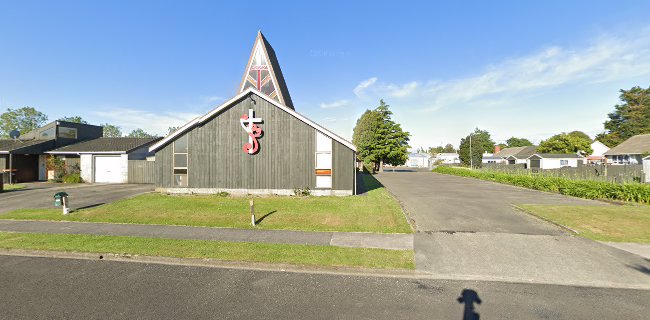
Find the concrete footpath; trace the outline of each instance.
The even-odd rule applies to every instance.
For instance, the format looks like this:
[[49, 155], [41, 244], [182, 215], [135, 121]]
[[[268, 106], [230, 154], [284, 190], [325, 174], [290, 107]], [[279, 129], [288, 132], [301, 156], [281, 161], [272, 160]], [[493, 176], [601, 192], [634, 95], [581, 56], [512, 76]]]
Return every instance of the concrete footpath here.
[[26, 233], [73, 234], [144, 237], [192, 240], [226, 241], [231, 242], [253, 242], [287, 244], [315, 245], [360, 248], [373, 248], [395, 250], [413, 250], [413, 234], [390, 234], [351, 232], [313, 232], [282, 230], [260, 230], [202, 227], [152, 225], [99, 223], [13, 220], [0, 220], [0, 231]]

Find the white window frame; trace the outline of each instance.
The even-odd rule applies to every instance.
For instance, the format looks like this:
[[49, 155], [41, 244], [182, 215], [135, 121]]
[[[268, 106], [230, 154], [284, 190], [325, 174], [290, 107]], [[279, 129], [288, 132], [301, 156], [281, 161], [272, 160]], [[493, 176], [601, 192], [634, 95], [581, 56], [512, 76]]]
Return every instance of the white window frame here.
[[[333, 139], [330, 137], [317, 130], [316, 129], [315, 142], [315, 170], [330, 170], [330, 175], [316, 175], [316, 189], [331, 189], [333, 185]], [[327, 162], [325, 164], [319, 163], [319, 158]]]
[[[187, 134], [180, 137], [172, 142], [172, 185], [175, 187], [189, 187], [189, 139]], [[175, 144], [178, 139], [187, 139], [187, 152], [183, 153], [184, 152], [176, 152], [176, 148]], [[175, 160], [177, 154], [186, 156], [186, 167], [177, 167], [175, 161]], [[176, 175], [181, 176], [185, 175], [186, 186], [176, 184]], [[186, 170], [186, 174], [175, 174], [176, 169]]]

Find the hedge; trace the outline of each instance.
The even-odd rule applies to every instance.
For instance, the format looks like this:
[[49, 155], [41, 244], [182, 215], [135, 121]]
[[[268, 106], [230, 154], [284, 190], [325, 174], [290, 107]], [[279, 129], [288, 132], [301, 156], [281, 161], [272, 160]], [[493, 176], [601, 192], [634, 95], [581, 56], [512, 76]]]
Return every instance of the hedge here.
[[531, 189], [559, 193], [565, 195], [589, 199], [606, 199], [650, 204], [650, 184], [635, 183], [619, 184], [601, 181], [579, 180], [572, 180], [564, 178], [543, 176], [538, 176], [527, 174], [515, 174], [499, 172], [475, 170], [471, 170], [464, 168], [441, 167], [434, 168], [433, 172], [452, 175], [475, 178], [490, 181], [523, 187]]

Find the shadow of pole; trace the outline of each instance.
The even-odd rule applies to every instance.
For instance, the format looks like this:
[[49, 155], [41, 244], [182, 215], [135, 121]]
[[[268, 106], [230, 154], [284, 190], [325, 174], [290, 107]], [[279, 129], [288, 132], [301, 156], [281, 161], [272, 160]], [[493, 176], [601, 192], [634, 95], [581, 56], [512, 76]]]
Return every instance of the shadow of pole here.
[[461, 296], [457, 298], [458, 303], [464, 303], [464, 307], [463, 320], [476, 320], [480, 319], [480, 315], [476, 312], [474, 304], [481, 304], [482, 302], [478, 295], [476, 291], [469, 289], [464, 289], [461, 294]]
[[255, 225], [256, 225], [260, 224], [263, 220], [274, 213], [278, 212], [276, 211], [278, 210], [274, 210], [270, 212], [261, 217], [255, 221]]

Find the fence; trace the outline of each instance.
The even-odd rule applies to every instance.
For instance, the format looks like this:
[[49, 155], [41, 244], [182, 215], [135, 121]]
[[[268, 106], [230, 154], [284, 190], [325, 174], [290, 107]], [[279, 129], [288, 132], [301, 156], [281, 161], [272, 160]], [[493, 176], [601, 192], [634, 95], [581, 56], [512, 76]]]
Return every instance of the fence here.
[[128, 160], [128, 182], [138, 184], [153, 184], [155, 181], [155, 161], [139, 160]]
[[514, 174], [525, 174], [555, 177], [560, 177], [575, 180], [585, 180], [604, 181], [616, 183], [648, 182], [645, 177], [642, 165], [586, 165], [578, 167], [567, 167], [556, 169], [548, 169], [544, 170], [538, 169], [528, 169], [524, 168], [523, 164], [519, 165], [492, 164], [483, 166], [481, 170], [502, 172]]

